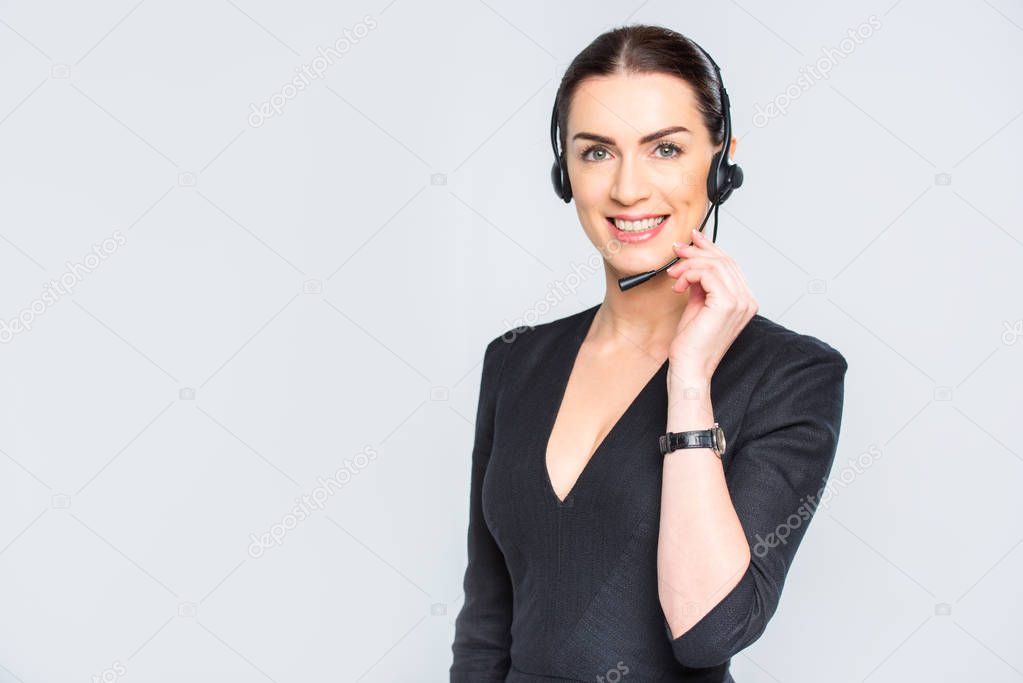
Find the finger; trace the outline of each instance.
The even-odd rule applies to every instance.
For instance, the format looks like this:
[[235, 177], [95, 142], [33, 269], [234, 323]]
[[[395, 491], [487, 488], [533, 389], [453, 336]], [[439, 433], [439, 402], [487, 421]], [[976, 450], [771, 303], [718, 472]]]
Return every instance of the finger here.
[[711, 271], [706, 268], [690, 267], [681, 271], [678, 275], [677, 281], [672, 285], [672, 289], [678, 292], [684, 291], [690, 284], [699, 282], [706, 290], [711, 287], [710, 281], [712, 278]]
[[[734, 259], [707, 239], [699, 239], [704, 235], [694, 231], [695, 238], [700, 244], [679, 247], [674, 251], [686, 261], [693, 261], [703, 255], [708, 258], [715, 258], [721, 261], [729, 272], [729, 288], [738, 299], [744, 296], [752, 296], [749, 292], [749, 287], [738, 266]], [[677, 263], [668, 269], [670, 275], [675, 276], [679, 269]]]
[[[676, 278], [687, 269], [695, 265], [702, 265], [715, 268], [719, 273], [721, 293], [728, 292], [731, 296], [731, 305], [737, 310], [754, 311], [758, 309], [749, 286], [735, 260], [707, 238], [704, 234], [693, 230], [694, 244], [675, 248], [676, 253], [684, 260], [667, 269], [670, 275]], [[688, 288], [688, 282], [683, 281], [675, 290], [681, 292]], [[713, 266], [707, 265], [709, 261]]]
[[737, 281], [741, 283], [744, 287], [748, 288], [748, 284], [741, 270], [736, 262], [732, 259], [727, 259], [727, 264], [730, 269], [735, 275]]
[[705, 268], [712, 267], [712, 259], [704, 256], [694, 256], [680, 261], [669, 267], [666, 271], [671, 277], [676, 277], [685, 270], [691, 268]]
[[676, 282], [672, 284], [672, 289], [677, 292], [682, 292], [692, 283], [698, 282], [705, 291], [708, 301], [719, 302], [737, 307], [739, 299], [729, 288], [727, 284], [727, 278], [722, 270], [711, 267], [702, 268], [696, 267], [690, 267], [682, 270]]
[[719, 256], [727, 256], [726, 252], [721, 247], [714, 243], [710, 237], [703, 232], [694, 229], [692, 232], [692, 240], [695, 245], [706, 250], [710, 253]]
[[711, 241], [696, 230], [693, 230], [692, 235], [693, 242], [689, 244], [679, 242], [673, 243], [673, 251], [678, 255], [687, 258], [698, 255], [716, 256], [718, 257], [725, 256], [724, 252], [719, 248], [715, 247]]
[[741, 269], [732, 257], [725, 259], [726, 265], [733, 274], [734, 281], [737, 285], [736, 294], [740, 301], [745, 303], [748, 307], [755, 310], [757, 307], [755, 303], [755, 298], [745, 278]]
[[700, 239], [701, 233], [693, 229], [688, 241], [681, 241], [673, 243], [675, 250], [689, 248], [690, 250], [703, 251], [707, 252], [705, 245], [710, 242], [709, 238]]
[[681, 243], [673, 243], [673, 251], [675, 255], [683, 259], [690, 259], [697, 256], [710, 254], [704, 249], [702, 249], [697, 245]]
[[727, 257], [719, 260], [722, 269], [728, 273], [728, 281], [731, 286], [731, 290], [738, 300], [746, 297], [749, 289], [734, 259]]
[[698, 246], [692, 244], [688, 244], [684, 242], [676, 242], [672, 244], [673, 251], [677, 256], [681, 256], [685, 258], [701, 253]]
[[707, 270], [715, 273], [722, 291], [727, 293], [737, 300], [741, 299], [744, 295], [744, 288], [735, 271], [727, 264], [726, 260], [714, 257], [698, 256], [675, 264], [666, 270], [670, 276], [678, 278], [680, 274], [693, 269]]
[[688, 268], [681, 272], [676, 282], [672, 284], [672, 289], [677, 292], [683, 292], [688, 287], [693, 284], [699, 283], [708, 297], [713, 292], [720, 291], [720, 286], [717, 275], [711, 270], [706, 268]]

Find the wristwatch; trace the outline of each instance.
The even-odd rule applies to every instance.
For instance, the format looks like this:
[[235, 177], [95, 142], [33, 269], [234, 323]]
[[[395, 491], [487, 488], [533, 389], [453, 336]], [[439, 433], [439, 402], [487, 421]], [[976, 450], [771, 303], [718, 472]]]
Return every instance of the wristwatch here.
[[664, 455], [676, 450], [690, 448], [710, 448], [720, 459], [724, 453], [726, 446], [724, 431], [716, 421], [710, 429], [685, 431], [681, 432], [669, 432], [659, 437], [660, 453]]

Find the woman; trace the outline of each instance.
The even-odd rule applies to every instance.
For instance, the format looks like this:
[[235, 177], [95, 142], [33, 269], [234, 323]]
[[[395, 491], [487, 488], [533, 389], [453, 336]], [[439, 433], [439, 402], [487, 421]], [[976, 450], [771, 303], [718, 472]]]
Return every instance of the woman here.
[[[516, 328], [489, 342], [484, 358], [472, 461], [465, 602], [456, 620], [451, 681], [731, 681], [729, 658], [759, 638], [777, 608], [784, 579], [809, 523], [834, 459], [841, 419], [846, 361], [837, 350], [815, 337], [795, 332], [757, 314], [758, 306], [734, 260], [700, 230], [715, 209], [742, 180], [741, 171], [726, 161], [724, 144], [731, 139], [726, 92], [714, 63], [693, 41], [664, 27], [626, 26], [601, 35], [576, 57], [565, 73], [556, 98], [551, 137], [561, 129], [553, 180], [560, 197], [574, 202], [586, 236], [604, 256], [607, 292], [600, 306], [531, 328]], [[621, 277], [657, 272], [637, 288], [618, 286]], [[693, 432], [693, 443], [666, 442], [668, 433]], [[658, 275], [664, 262], [676, 255], [679, 261]]]

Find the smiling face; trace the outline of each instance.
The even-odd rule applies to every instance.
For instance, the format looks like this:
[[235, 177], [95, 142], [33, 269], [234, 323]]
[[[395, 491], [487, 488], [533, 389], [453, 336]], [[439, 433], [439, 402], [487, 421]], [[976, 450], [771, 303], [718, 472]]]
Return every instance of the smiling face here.
[[689, 84], [679, 77], [661, 73], [647, 73], [588, 78], [581, 82], [571, 99], [566, 128], [566, 162], [577, 212], [588, 238], [605, 256], [605, 260], [620, 276], [658, 268], [673, 256], [672, 241], [688, 243], [709, 209], [706, 185], [711, 159], [720, 146], [714, 146], [697, 105], [696, 94]]

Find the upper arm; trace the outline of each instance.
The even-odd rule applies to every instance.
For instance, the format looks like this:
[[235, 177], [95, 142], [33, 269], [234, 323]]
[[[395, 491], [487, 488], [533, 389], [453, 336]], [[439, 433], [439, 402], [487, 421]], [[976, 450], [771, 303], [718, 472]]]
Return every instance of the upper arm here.
[[482, 484], [492, 449], [497, 390], [509, 347], [502, 336], [489, 343], [484, 354], [472, 452], [467, 541], [467, 563], [463, 579], [464, 603], [455, 621], [455, 635], [452, 647], [454, 657], [450, 670], [450, 681], [503, 681], [510, 664], [512, 597], [511, 582], [502, 552], [486, 525], [482, 508]]

